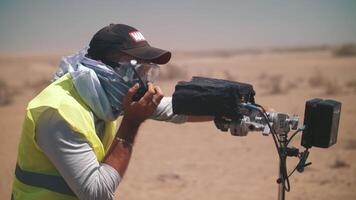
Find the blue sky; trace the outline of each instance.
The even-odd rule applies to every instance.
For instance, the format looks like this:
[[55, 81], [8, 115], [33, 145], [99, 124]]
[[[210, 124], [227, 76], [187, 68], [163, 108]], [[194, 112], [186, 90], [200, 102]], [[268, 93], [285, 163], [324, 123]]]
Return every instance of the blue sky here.
[[356, 42], [356, 0], [248, 0], [244, 1], [232, 0], [219, 1], [205, 0], [148, 0], [144, 1], [132, 0], [97, 0], [78, 0], [74, 1], [64, 0], [0, 0], [0, 53], [43, 53], [52, 52], [75, 51], [86, 45], [97, 30], [110, 23], [123, 23], [131, 25], [140, 30], [151, 45], [171, 50], [198, 50], [221, 49], [234, 49], [254, 47], [260, 47], [326, 44], [337, 44], [349, 42]]

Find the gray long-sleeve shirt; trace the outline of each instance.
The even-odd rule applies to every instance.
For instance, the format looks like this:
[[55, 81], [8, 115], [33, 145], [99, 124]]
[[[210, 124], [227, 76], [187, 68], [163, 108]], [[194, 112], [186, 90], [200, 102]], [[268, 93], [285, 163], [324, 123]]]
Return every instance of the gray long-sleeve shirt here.
[[[98, 199], [103, 200], [110, 200], [114, 198], [114, 193], [119, 184], [121, 177], [119, 173], [109, 165], [97, 161], [95, 153], [88, 142], [77, 133], [71, 130], [69, 126], [54, 109], [47, 109], [40, 117], [36, 129], [36, 134], [35, 138], [38, 145], [49, 159], [54, 165], [72, 190], [78, 197], [79, 199], [94, 200]], [[158, 106], [156, 111], [151, 118], [157, 120], [178, 123], [184, 123], [188, 117], [180, 115], [174, 115], [172, 110], [171, 97], [164, 97]], [[95, 126], [97, 134], [101, 138], [104, 126], [104, 122], [99, 119], [95, 119]]]

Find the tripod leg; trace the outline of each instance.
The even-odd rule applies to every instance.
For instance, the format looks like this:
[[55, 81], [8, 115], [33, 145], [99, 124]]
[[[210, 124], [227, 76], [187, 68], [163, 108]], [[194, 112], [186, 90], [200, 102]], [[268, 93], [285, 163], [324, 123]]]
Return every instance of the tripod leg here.
[[[279, 169], [279, 177], [281, 181], [280, 182], [278, 185], [278, 200], [285, 200], [285, 188], [284, 184], [285, 184], [283, 177], [284, 166], [287, 158], [287, 155], [283, 153], [282, 155], [282, 159], [284, 160], [280, 160]], [[281, 138], [280, 138], [282, 142], [281, 143], [281, 148], [283, 149], [287, 147], [287, 133], [283, 134], [281, 134]]]
[[[285, 193], [284, 184], [283, 180], [278, 184], [278, 200], [285, 200]], [[282, 180], [282, 164], [280, 161], [279, 172], [279, 178], [281, 178]]]

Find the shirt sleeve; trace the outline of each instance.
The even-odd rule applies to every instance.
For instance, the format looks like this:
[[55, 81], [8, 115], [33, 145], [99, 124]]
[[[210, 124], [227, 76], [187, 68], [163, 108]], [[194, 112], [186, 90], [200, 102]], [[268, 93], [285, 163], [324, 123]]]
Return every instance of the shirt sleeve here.
[[117, 171], [109, 165], [98, 162], [95, 154], [89, 143], [79, 134], [71, 130], [69, 126], [54, 109], [47, 109], [40, 117], [37, 125], [35, 138], [38, 145], [49, 159], [53, 163], [68, 185], [77, 196], [79, 199], [92, 200], [110, 200], [114, 199], [114, 193], [119, 184], [121, 177]]
[[155, 120], [162, 121], [170, 122], [174, 123], [179, 124], [186, 122], [188, 117], [185, 115], [178, 115], [173, 113], [172, 98], [173, 97], [163, 97], [161, 101], [156, 110], [150, 118]]

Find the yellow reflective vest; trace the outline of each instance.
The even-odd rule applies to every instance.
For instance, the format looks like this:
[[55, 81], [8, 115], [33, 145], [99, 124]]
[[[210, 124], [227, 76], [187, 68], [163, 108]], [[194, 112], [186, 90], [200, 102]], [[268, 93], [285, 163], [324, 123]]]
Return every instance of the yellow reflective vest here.
[[71, 74], [66, 74], [51, 84], [46, 88], [29, 103], [26, 110], [26, 114], [22, 129], [22, 133], [19, 145], [17, 162], [13, 184], [12, 199], [17, 200], [59, 200], [78, 199], [67, 185], [54, 166], [36, 143], [35, 138], [35, 131], [38, 118], [46, 109], [51, 108], [56, 110], [72, 129], [86, 139], [91, 146], [99, 162], [103, 159], [114, 138], [116, 129], [116, 121], [105, 122], [105, 129], [103, 138], [100, 140], [96, 133], [93, 114], [87, 105], [82, 101], [73, 84]]

